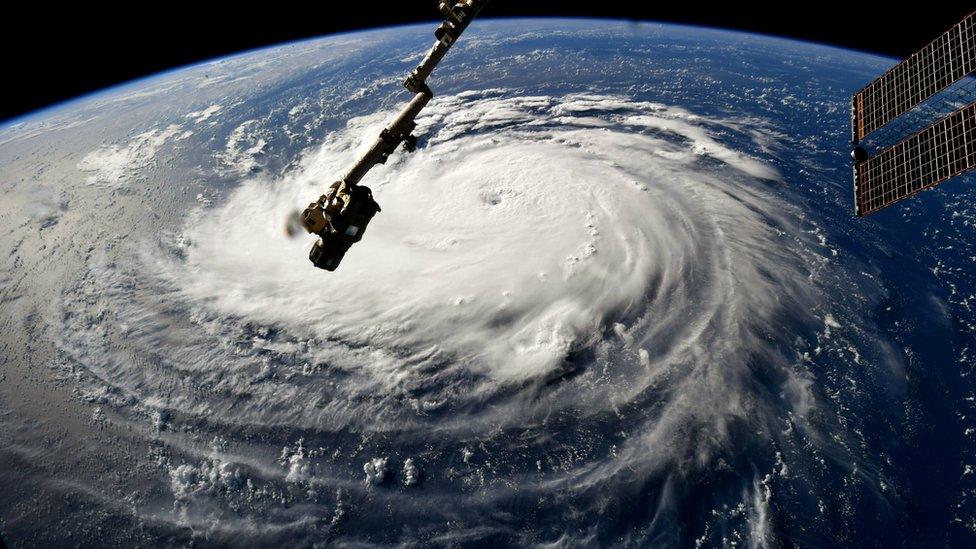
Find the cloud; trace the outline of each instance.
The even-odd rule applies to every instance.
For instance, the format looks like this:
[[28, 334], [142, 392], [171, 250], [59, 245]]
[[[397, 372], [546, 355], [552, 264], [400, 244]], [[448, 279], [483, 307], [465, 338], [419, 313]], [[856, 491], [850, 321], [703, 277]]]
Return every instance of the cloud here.
[[209, 119], [222, 109], [221, 105], [212, 105], [200, 111], [189, 112], [185, 117], [192, 120], [195, 123], [200, 123]]
[[158, 151], [171, 139], [179, 139], [182, 134], [180, 125], [170, 125], [163, 129], [154, 129], [135, 136], [123, 145], [111, 145], [99, 148], [87, 154], [77, 165], [78, 169], [90, 174], [85, 180], [93, 185], [123, 186], [135, 180], [145, 179], [147, 169], [154, 165]]
[[[587, 94], [524, 97], [501, 89], [437, 97], [419, 120], [420, 149], [412, 154], [398, 152], [364, 180], [384, 208], [335, 274], [315, 270], [306, 258], [313, 239], [285, 237], [284, 225], [290, 213], [321, 194], [372, 142], [392, 113], [356, 118], [330, 135], [281, 178], [252, 173], [235, 188], [198, 203], [177, 234], [166, 234], [127, 263], [92, 257], [92, 268], [60, 305], [64, 355], [82, 357], [93, 378], [151, 406], [228, 429], [300, 430], [329, 443], [284, 453], [278, 465], [261, 472], [303, 499], [308, 492], [384, 498], [410, 512], [409, 491], [471, 511], [504, 500], [517, 483], [520, 495], [579, 493], [583, 502], [630, 501], [630, 487], [656, 486], [653, 528], [667, 531], [688, 488], [681, 482], [704, 471], [735, 469], [743, 504], [714, 521], [739, 520], [759, 544], [770, 532], [773, 486], [754, 482], [769, 473], [752, 469], [751, 450], [787, 443], [786, 421], [820, 452], [844, 427], [819, 433], [830, 417], [797, 352], [797, 332], [823, 332], [827, 313], [847, 328], [851, 317], [828, 307], [838, 292], [813, 273], [828, 258], [822, 234], [802, 229], [803, 214], [777, 194], [779, 174], [768, 162], [729, 143], [750, 144], [758, 121], [701, 117], [682, 109], [618, 96]], [[104, 328], [91, 320], [91, 299], [106, 300], [132, 349], [164, 349], [147, 369], [125, 353], [107, 354]], [[261, 139], [258, 124], [244, 122], [231, 135], [224, 157], [231, 169], [243, 168]], [[201, 484], [191, 469], [174, 472], [174, 493], [193, 493]], [[808, 450], [798, 450], [776, 467], [800, 477]]]

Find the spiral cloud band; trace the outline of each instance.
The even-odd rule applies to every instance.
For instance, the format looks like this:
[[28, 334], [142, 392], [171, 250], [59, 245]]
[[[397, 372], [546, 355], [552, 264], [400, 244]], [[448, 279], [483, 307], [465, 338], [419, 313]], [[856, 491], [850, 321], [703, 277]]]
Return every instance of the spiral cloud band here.
[[[736, 450], [781, 442], [784, 417], [800, 425], [817, 403], [802, 372], [795, 369], [794, 330], [831, 329], [817, 315], [823, 245], [776, 193], [778, 171], [730, 142], [760, 150], [767, 145], [756, 137], [763, 121], [703, 118], [682, 109], [615, 96], [586, 94], [528, 97], [498, 89], [437, 98], [419, 121], [420, 148], [413, 154], [398, 153], [366, 179], [383, 209], [335, 274], [317, 272], [306, 260], [311, 238], [288, 238], [282, 220], [326, 189], [380, 129], [390, 113], [353, 119], [278, 181], [256, 176], [191, 214], [181, 233], [166, 239], [165, 253], [148, 249], [132, 268], [108, 263], [89, 276], [91, 285], [110, 284], [126, 337], [149, 349], [162, 337], [179, 339], [181, 351], [143, 362], [116, 357], [86, 363], [98, 390], [148, 413], [189, 461], [169, 464], [174, 492], [186, 522], [202, 528], [211, 506], [241, 497], [292, 528], [296, 517], [268, 513], [280, 499], [321, 503], [331, 517], [366, 511], [370, 498], [386, 502], [394, 514], [458, 521], [451, 535], [474, 540], [519, 521], [509, 518], [476, 519], [462, 510], [536, 498], [557, 515], [615, 506], [600, 493], [629, 497], [627, 489], [601, 490], [609, 482], [651, 494], [652, 525], [664, 532], [678, 520], [675, 504], [697, 470], [727, 467], [750, 472], [742, 482], [742, 508], [722, 520], [741, 518], [754, 542], [763, 542], [769, 489], [764, 463], [751, 463]], [[67, 314], [64, 347], [78, 350], [102, 337]], [[281, 495], [269, 486], [307, 487]], [[178, 431], [181, 423], [195, 424], [193, 437]], [[201, 446], [199, 432], [214, 436], [215, 444]], [[394, 482], [420, 492], [391, 489]]]

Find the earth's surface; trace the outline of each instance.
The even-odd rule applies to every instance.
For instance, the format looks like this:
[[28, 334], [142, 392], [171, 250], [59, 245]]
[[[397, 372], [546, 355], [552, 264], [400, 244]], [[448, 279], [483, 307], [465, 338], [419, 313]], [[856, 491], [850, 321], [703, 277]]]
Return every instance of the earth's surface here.
[[437, 97], [420, 120], [418, 152], [397, 155], [366, 178], [384, 209], [334, 275], [313, 269], [306, 256], [312, 239], [285, 237], [282, 221], [334, 182], [407, 96], [400, 83], [432, 41], [431, 24], [350, 34], [243, 54], [137, 82], [7, 124], [0, 131], [0, 345], [0, 533], [8, 544], [111, 545], [421, 543], [440, 545], [539, 543], [710, 546], [972, 546], [976, 527], [974, 371], [976, 364], [976, 193], [968, 181], [956, 182], [866, 219], [852, 217], [848, 147], [848, 95], [892, 64], [893, 60], [766, 37], [650, 24], [535, 20], [477, 22], [430, 80]]

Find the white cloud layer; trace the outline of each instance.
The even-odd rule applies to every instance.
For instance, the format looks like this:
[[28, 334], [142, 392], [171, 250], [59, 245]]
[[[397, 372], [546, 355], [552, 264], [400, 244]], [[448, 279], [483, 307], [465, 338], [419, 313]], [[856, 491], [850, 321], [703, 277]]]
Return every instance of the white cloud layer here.
[[146, 169], [151, 167], [156, 160], [157, 153], [166, 142], [172, 139], [182, 139], [182, 134], [180, 125], [170, 125], [163, 129], [154, 129], [135, 136], [123, 145], [111, 145], [99, 148], [87, 154], [78, 164], [79, 169], [90, 174], [85, 180], [90, 184], [97, 185], [122, 186], [144, 177]]

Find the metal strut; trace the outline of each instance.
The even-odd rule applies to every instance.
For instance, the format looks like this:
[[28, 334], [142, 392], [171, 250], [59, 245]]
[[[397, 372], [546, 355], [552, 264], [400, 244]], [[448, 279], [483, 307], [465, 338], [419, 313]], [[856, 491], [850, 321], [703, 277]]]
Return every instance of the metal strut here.
[[347, 185], [356, 185], [368, 171], [377, 164], [383, 164], [401, 143], [410, 152], [415, 148], [416, 140], [412, 133], [416, 126], [415, 119], [432, 98], [433, 94], [426, 82], [428, 78], [453, 45], [489, 0], [457, 0], [439, 2], [439, 10], [446, 19], [434, 32], [437, 40], [420, 63], [405, 80], [404, 87], [416, 95], [391, 123], [383, 130], [371, 149], [352, 167], [343, 179]]
[[[415, 150], [417, 140], [413, 133], [416, 127], [415, 119], [434, 96], [426, 82], [436, 67], [475, 17], [480, 13], [489, 0], [443, 0], [438, 7], [445, 19], [434, 33], [437, 40], [420, 63], [405, 80], [404, 87], [416, 95], [380, 134], [372, 146], [327, 193], [311, 204], [301, 215], [301, 224], [307, 232], [320, 236], [310, 255], [311, 260], [318, 267], [333, 271], [348, 248], [360, 239], [366, 223], [379, 209], [368, 189], [357, 185], [373, 166], [384, 163], [401, 144], [408, 153]], [[350, 225], [348, 220], [342, 218], [350, 209], [358, 196], [367, 201], [366, 208], [356, 208], [360, 215], [356, 225]], [[331, 253], [332, 260], [325, 261]]]

